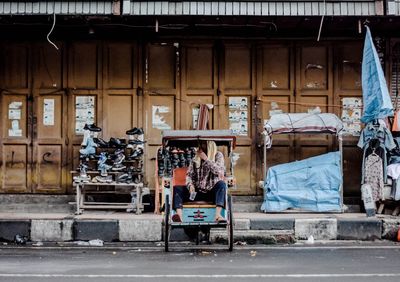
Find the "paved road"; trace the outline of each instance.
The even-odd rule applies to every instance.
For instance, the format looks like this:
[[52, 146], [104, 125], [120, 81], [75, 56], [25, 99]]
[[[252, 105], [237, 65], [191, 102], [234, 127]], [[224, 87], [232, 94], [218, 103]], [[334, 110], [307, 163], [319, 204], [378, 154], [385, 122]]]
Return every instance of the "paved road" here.
[[223, 249], [216, 250], [201, 248], [196, 250], [189, 248], [177, 250], [166, 254], [160, 248], [98, 248], [94, 249], [70, 248], [0, 248], [0, 281], [34, 282], [39, 281], [58, 281], [62, 282], [89, 281], [103, 282], [108, 281], [178, 281], [227, 281], [231, 282], [242, 281], [277, 281], [281, 282], [304, 281], [310, 282], [355, 281], [365, 282], [374, 281], [386, 282], [391, 281], [400, 281], [400, 245], [389, 245], [361, 246], [355, 247], [349, 246], [277, 247], [249, 246], [238, 248], [231, 254]]

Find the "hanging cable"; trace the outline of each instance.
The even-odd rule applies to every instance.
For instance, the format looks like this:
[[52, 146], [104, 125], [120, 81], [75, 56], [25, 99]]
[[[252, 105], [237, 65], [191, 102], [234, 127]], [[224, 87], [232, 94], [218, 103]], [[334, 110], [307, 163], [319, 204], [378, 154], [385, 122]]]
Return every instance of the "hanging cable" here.
[[51, 29], [47, 35], [47, 40], [56, 50], [60, 50], [59, 49], [56, 44], [49, 39], [50, 34], [53, 32], [56, 22], [55, 6], [55, 2], [53, 2], [53, 24]]
[[319, 42], [320, 41], [320, 37], [322, 29], [324, 18], [326, 14], [326, 0], [324, 0], [323, 10], [323, 14], [321, 20], [319, 30], [317, 41]]

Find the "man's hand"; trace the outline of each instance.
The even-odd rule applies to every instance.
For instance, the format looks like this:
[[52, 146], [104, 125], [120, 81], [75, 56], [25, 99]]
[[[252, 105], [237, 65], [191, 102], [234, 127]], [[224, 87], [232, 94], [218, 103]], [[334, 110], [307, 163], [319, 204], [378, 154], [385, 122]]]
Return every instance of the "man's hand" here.
[[191, 185], [190, 183], [189, 188], [189, 193], [191, 193], [195, 192], [195, 189], [192, 183]]
[[197, 154], [200, 159], [205, 161], [209, 158], [207, 156], [203, 151], [199, 150], [198, 152], [197, 150]]

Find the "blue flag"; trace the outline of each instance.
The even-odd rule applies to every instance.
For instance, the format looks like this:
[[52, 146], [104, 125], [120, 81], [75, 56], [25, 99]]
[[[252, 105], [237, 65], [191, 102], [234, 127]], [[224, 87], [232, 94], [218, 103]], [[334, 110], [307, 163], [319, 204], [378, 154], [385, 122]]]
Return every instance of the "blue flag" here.
[[375, 48], [369, 28], [366, 27], [367, 30], [364, 45], [362, 67], [362, 85], [364, 110], [361, 120], [362, 122], [367, 123], [373, 121], [374, 119], [385, 118], [389, 116], [393, 116], [393, 107], [380, 61], [377, 52]]

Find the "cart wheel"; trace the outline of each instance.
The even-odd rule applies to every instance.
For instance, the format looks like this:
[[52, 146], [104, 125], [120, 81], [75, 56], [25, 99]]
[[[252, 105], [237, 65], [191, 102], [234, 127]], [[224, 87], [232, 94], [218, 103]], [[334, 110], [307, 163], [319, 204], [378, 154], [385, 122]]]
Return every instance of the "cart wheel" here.
[[228, 204], [227, 202], [228, 212], [227, 224], [228, 242], [228, 250], [231, 251], [233, 250], [233, 245], [234, 241], [233, 234], [233, 219], [232, 204], [232, 200], [231, 195], [228, 195], [228, 200], [227, 198]]
[[170, 222], [169, 224], [170, 216], [170, 208], [169, 195], [166, 195], [165, 205], [165, 209], [164, 214], [165, 215], [164, 222], [164, 238], [165, 248], [165, 252], [168, 252], [169, 250], [169, 244], [170, 226]]

